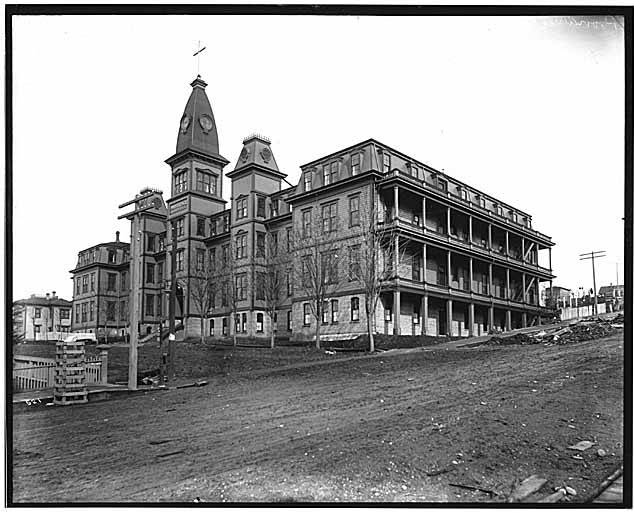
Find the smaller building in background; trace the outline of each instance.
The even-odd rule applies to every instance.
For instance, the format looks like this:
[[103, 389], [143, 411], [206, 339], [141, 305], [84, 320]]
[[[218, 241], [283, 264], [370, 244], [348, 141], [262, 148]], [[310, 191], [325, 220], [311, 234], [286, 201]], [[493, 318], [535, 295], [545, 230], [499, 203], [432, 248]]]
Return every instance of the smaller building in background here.
[[625, 292], [624, 285], [614, 285], [610, 284], [609, 286], [604, 286], [600, 287], [599, 292], [599, 298], [604, 300], [605, 303], [611, 304], [611, 310], [613, 311], [622, 310], [624, 303], [624, 294]]
[[551, 308], [563, 308], [571, 306], [571, 299], [572, 297], [571, 290], [560, 286], [553, 286], [552, 288], [548, 287], [543, 290], [542, 295], [544, 305]]
[[72, 302], [58, 297], [54, 290], [51, 294], [47, 293], [43, 296], [32, 295], [27, 299], [22, 299], [14, 302], [12, 311], [13, 323], [13, 335], [14, 343], [36, 341], [54, 341], [63, 339], [71, 330], [71, 324]]

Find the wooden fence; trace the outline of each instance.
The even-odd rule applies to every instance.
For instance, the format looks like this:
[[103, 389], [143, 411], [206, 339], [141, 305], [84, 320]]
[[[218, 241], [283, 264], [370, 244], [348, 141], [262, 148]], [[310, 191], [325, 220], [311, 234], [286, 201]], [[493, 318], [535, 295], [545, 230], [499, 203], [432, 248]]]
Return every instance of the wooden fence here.
[[[56, 363], [54, 358], [45, 358], [22, 355], [18, 355], [13, 357], [13, 392], [19, 392], [31, 390], [40, 390], [53, 387], [54, 385]], [[85, 359], [86, 382], [88, 385], [93, 384], [106, 384], [107, 376], [107, 369], [103, 369], [107, 364], [107, 359], [98, 356]]]

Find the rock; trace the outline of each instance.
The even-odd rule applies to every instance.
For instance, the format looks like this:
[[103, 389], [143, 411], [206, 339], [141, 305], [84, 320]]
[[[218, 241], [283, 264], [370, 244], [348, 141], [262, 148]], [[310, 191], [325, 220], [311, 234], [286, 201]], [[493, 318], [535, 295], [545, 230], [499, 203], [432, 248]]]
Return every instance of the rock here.
[[576, 490], [574, 488], [567, 486], [565, 486], [566, 493], [573, 496], [576, 496], [577, 494]]
[[606, 451], [602, 449], [598, 449], [597, 451], [597, 455], [600, 457], [605, 457], [607, 455]]
[[585, 440], [587, 441], [581, 441], [574, 445], [568, 447], [568, 449], [576, 450], [580, 451], [584, 451], [595, 445], [595, 443], [590, 441]]

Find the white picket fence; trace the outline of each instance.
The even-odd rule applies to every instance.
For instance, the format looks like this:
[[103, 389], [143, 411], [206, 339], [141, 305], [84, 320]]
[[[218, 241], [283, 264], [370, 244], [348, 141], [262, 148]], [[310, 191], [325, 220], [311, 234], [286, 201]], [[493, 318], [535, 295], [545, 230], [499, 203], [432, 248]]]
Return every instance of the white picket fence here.
[[[55, 370], [56, 364], [54, 358], [45, 358], [22, 355], [18, 355], [13, 357], [13, 392], [19, 392], [31, 390], [40, 390], [54, 387], [55, 379]], [[103, 378], [108, 375], [104, 373], [103, 364], [102, 359], [98, 356], [85, 359], [86, 384], [105, 384]]]

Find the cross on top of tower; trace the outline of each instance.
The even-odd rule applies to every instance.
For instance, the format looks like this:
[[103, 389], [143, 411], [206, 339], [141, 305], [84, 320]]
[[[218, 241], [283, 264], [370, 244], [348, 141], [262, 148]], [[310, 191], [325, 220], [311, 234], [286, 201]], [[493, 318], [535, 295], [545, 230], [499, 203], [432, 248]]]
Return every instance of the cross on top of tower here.
[[199, 78], [200, 74], [200, 54], [207, 48], [205, 47], [201, 47], [201, 41], [198, 41], [198, 47], [193, 56], [198, 58], [197, 59], [197, 75]]

